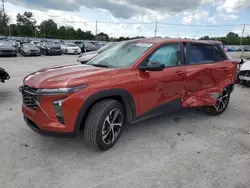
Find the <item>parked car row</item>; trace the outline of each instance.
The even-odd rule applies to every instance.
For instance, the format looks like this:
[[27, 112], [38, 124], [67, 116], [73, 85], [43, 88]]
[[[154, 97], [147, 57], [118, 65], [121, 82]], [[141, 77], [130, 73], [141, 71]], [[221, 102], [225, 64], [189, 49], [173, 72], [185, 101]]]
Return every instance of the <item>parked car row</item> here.
[[72, 54], [79, 54], [94, 51], [96, 51], [103, 47], [104, 44], [96, 42], [66, 42], [58, 40], [56, 41], [41, 41], [21, 40], [23, 41], [17, 40], [7, 40], [1, 39], [0, 42], [0, 56], [17, 56], [17, 52], [24, 56], [33, 56], [31, 55], [40, 56], [41, 54], [46, 55], [51, 55]]

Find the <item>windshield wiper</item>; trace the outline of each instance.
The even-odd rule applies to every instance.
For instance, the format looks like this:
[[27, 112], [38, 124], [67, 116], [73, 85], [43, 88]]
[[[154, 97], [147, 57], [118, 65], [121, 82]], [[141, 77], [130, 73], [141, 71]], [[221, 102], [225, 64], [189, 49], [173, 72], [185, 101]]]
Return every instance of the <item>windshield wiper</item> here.
[[96, 67], [99, 67], [108, 68], [108, 66], [103, 64], [89, 64]]

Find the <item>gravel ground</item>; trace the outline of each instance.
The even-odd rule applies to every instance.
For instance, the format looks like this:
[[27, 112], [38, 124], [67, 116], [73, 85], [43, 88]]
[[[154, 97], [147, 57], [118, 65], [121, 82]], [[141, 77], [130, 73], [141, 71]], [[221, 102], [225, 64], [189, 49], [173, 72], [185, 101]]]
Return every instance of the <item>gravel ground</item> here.
[[75, 63], [77, 56], [55, 56], [51, 57], [32, 57], [0, 58], [0, 66], [6, 68], [11, 75], [11, 79], [4, 84], [0, 84], [0, 126], [0, 159], [1, 163], [0, 172], [0, 188], [7, 188], [83, 188], [126, 188], [244, 188], [250, 188], [250, 115], [250, 88], [237, 86], [231, 97], [231, 101], [227, 110], [220, 117], [212, 117], [199, 111], [189, 109], [167, 116], [160, 117], [135, 124], [127, 127], [116, 146], [106, 152], [99, 152], [88, 147], [84, 144], [83, 133], [76, 139], [46, 138], [38, 135], [27, 127], [22, 119], [21, 106], [21, 97], [18, 91], [18, 87], [25, 75], [40, 68], [54, 65]]

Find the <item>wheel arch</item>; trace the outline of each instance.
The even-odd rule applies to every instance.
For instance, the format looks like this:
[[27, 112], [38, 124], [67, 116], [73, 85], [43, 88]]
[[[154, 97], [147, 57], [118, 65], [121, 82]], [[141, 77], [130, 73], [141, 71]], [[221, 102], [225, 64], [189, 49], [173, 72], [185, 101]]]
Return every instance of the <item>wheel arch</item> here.
[[108, 89], [110, 90], [105, 90], [94, 94], [87, 98], [83, 105], [82, 106], [79, 113], [78, 114], [75, 123], [75, 132], [78, 132], [80, 128], [83, 128], [87, 117], [92, 106], [96, 104], [98, 102], [105, 99], [113, 99], [118, 101], [121, 102], [124, 107], [126, 120], [126, 123], [130, 123], [136, 119], [136, 107], [135, 102], [132, 96], [127, 90], [121, 89]]

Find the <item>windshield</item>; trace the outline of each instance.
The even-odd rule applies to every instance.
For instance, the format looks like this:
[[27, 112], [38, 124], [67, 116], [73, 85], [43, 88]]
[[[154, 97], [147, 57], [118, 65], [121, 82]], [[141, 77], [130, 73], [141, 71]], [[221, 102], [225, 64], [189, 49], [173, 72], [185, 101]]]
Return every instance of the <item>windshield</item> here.
[[22, 45], [24, 46], [22, 47], [27, 48], [36, 48], [36, 45], [31, 43], [27, 43]]
[[153, 44], [146, 43], [129, 42], [121, 44], [120, 44], [113, 47], [105, 51], [97, 56], [86, 64], [90, 65], [99, 66], [97, 65], [108, 67], [128, 67], [132, 64], [149, 49], [152, 45]]
[[2, 46], [10, 47], [13, 47], [13, 43], [7, 42], [1, 42], [0, 44], [0, 48]]
[[45, 44], [46, 45], [51, 46], [58, 45], [53, 42], [47, 42], [43, 44]]
[[74, 44], [66, 44], [66, 46], [73, 47], [78, 47]]

